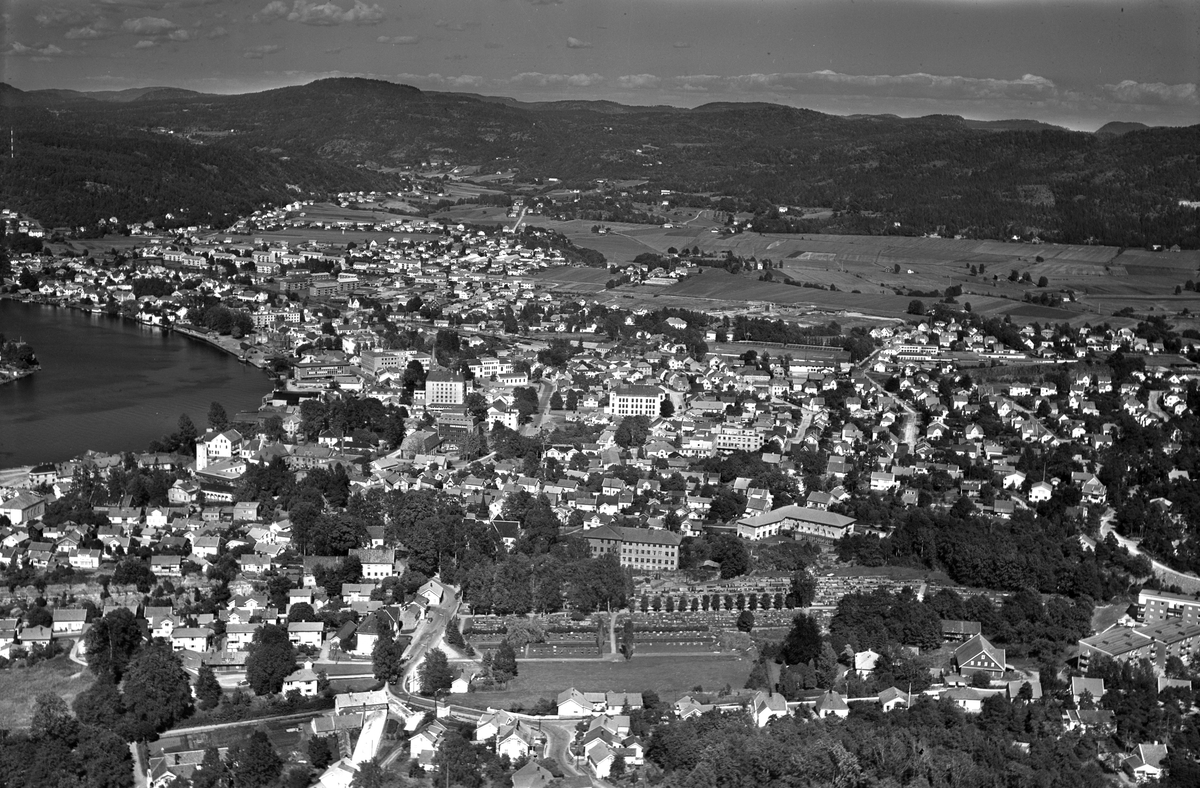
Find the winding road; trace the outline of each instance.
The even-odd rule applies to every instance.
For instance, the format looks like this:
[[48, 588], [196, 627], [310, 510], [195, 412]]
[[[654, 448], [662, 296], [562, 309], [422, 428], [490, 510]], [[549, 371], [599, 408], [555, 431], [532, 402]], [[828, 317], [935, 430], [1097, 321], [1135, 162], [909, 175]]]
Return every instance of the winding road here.
[[1125, 537], [1116, 532], [1114, 525], [1116, 511], [1110, 508], [1102, 515], [1098, 539], [1104, 540], [1110, 532], [1119, 544], [1134, 555], [1143, 556], [1150, 560], [1154, 574], [1160, 578], [1163, 582], [1180, 586], [1186, 592], [1200, 591], [1200, 577], [1190, 574], [1177, 571], [1141, 552], [1139, 546], [1139, 541]]

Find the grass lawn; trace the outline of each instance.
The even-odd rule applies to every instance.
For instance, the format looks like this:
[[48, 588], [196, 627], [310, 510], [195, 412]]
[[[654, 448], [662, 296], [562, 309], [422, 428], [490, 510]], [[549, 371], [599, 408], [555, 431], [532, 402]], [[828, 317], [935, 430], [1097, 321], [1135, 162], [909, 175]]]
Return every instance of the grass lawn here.
[[728, 684], [737, 690], [743, 686], [752, 666], [750, 661], [734, 656], [640, 656], [636, 655], [628, 662], [604, 662], [585, 660], [553, 661], [519, 661], [519, 675], [505, 691], [472, 693], [454, 696], [454, 703], [480, 708], [491, 707], [508, 707], [517, 702], [528, 707], [543, 697], [554, 699], [559, 692], [572, 686], [585, 691], [632, 691], [655, 690], [663, 702], [671, 702], [701, 686], [707, 691], [716, 691]]
[[0, 728], [14, 729], [28, 727], [36, 695], [47, 692], [53, 692], [61, 696], [69, 705], [80, 692], [92, 685], [94, 677], [86, 668], [71, 661], [63, 656], [39, 663], [30, 669], [13, 667], [0, 671]]
[[1119, 601], [1113, 604], [1095, 607], [1091, 624], [1094, 632], [1099, 633], [1104, 631], [1112, 626], [1125, 614], [1129, 607], [1129, 601]]

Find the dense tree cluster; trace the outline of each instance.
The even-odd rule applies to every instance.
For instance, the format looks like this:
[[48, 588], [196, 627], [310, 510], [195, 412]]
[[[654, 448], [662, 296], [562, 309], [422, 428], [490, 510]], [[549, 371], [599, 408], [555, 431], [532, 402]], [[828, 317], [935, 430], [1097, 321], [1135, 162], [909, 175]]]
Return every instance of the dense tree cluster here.
[[25, 370], [38, 366], [38, 361], [33, 349], [29, 344], [8, 339], [0, 332], [0, 368], [9, 368], [19, 370]]
[[53, 693], [43, 693], [36, 697], [29, 731], [0, 731], [0, 782], [7, 786], [27, 788], [57, 788], [64, 785], [85, 785], [94, 788], [124, 788], [132, 780], [133, 766], [129, 747], [119, 734], [103, 724], [95, 724], [73, 716], [61, 697]]
[[[1012, 703], [1001, 697], [989, 702], [984, 714], [968, 715], [948, 701], [936, 701], [923, 697], [912, 708], [883, 714], [874, 704], [855, 704], [846, 722], [785, 718], [758, 729], [744, 716], [715, 713], [656, 727], [647, 747], [647, 757], [666, 771], [663, 786], [730, 787], [861, 785], [967, 788], [1000, 785], [1047, 785], [1089, 788], [1105, 781], [1091, 741], [1077, 735], [1062, 736], [1057, 713], [1038, 703]], [[1028, 753], [1011, 745], [1014, 739], [1029, 743]]]
[[1007, 521], [979, 516], [961, 508], [948, 510], [913, 509], [899, 513], [895, 531], [884, 539], [861, 534], [845, 537], [837, 546], [840, 559], [867, 565], [918, 563], [926, 567], [943, 569], [956, 581], [970, 586], [1012, 590], [1028, 588], [1075, 597], [1087, 596], [1096, 599], [1107, 599], [1126, 590], [1135, 578], [1128, 573], [1130, 565], [1117, 554], [1084, 550], [1077, 539], [1081, 526], [1066, 518], [1049, 519], [1027, 510], [1018, 512]]

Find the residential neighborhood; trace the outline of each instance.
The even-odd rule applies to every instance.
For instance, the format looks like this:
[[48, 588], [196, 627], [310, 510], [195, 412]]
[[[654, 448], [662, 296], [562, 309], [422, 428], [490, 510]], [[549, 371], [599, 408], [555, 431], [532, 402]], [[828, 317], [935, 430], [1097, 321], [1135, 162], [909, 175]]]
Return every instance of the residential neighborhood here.
[[[237, 758], [244, 741], [190, 742], [187, 726], [266, 725], [261, 745], [310, 764], [305, 785], [350, 786], [365, 769], [394, 768], [414, 779], [448, 779], [459, 761], [522, 785], [630, 784], [691, 763], [681, 739], [734, 725], [766, 738], [927, 713], [1002, 735], [1022, 758], [1061, 746], [1103, 779], [1144, 782], [1195, 768], [1194, 655], [1200, 632], [1200, 546], [1188, 528], [1197, 509], [1198, 342], [1152, 321], [1129, 327], [1016, 324], [938, 305], [929, 314], [844, 327], [772, 305], [737, 302], [708, 311], [630, 304], [547, 285], [538, 272], [583, 262], [565, 239], [544, 228], [488, 227], [409, 219], [371, 225], [396, 237], [364, 246], [231, 237], [286, 229], [339, 229], [306, 219], [307, 203], [241, 220], [226, 234], [197, 227], [172, 235], [130, 226], [140, 245], [102, 258], [29, 256], [17, 262], [38, 286], [7, 286], [11, 298], [107, 312], [213, 343], [273, 375], [258, 409], [230, 413], [214, 401], [201, 428], [190, 420], [140, 452], [91, 452], [31, 467], [0, 489], [0, 555], [8, 583], [0, 656], [11, 673], [69, 660], [136, 710], [139, 695], [102, 656], [121, 626], [134, 634], [134, 656], [177, 666], [187, 685], [187, 714], [122, 721], [138, 778], [153, 786], [180, 785]], [[670, 256], [612, 271], [628, 284], [698, 275]], [[101, 719], [87, 701], [73, 711], [80, 721]], [[289, 732], [269, 720], [306, 714]]]

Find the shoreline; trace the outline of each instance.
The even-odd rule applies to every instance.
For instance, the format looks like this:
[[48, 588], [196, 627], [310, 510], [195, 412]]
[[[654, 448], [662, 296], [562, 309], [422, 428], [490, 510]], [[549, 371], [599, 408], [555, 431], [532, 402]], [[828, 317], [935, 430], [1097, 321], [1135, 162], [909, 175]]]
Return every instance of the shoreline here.
[[4, 373], [0, 380], [0, 385], [14, 383], [27, 377], [32, 376], [35, 372], [40, 371], [41, 367], [39, 366], [24, 370], [0, 370], [0, 373]]
[[[271, 371], [269, 360], [260, 353], [251, 358], [241, 351], [239, 341], [229, 337], [211, 336], [191, 328], [171, 325], [165, 326], [146, 323], [118, 314], [110, 314], [103, 309], [83, 304], [36, 298], [22, 298], [10, 293], [0, 293], [0, 299], [47, 307], [54, 307], [114, 317], [141, 326], [158, 329], [166, 333], [176, 333], [193, 341], [199, 342], [236, 358], [240, 362], [254, 367], [265, 373], [273, 388], [278, 384], [278, 377]], [[28, 487], [28, 473], [35, 466], [26, 464], [12, 467], [0, 467], [0, 487]], [[0, 385], [22, 379], [41, 369], [40, 365], [34, 369], [25, 371], [17, 377], [0, 381]], [[72, 461], [73, 457], [50, 461], [56, 464]]]
[[236, 358], [240, 362], [248, 364], [266, 372], [271, 376], [268, 359], [260, 353], [252, 355], [240, 348], [240, 340], [218, 335], [214, 336], [180, 324], [162, 325], [147, 323], [119, 314], [112, 314], [101, 308], [68, 301], [61, 301], [53, 299], [45, 300], [38, 298], [23, 298], [12, 294], [0, 294], [0, 299], [15, 301], [20, 303], [63, 308], [127, 320], [137, 325], [158, 329], [165, 332], [173, 332], [208, 345]]

